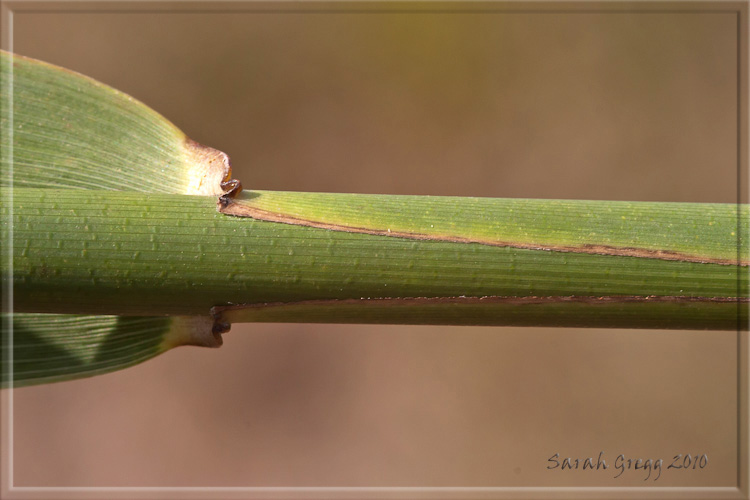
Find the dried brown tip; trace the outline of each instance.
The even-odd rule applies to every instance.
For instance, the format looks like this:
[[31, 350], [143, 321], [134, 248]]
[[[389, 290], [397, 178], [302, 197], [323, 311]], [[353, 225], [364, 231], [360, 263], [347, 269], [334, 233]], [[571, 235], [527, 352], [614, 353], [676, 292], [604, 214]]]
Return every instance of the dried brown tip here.
[[221, 342], [221, 335], [230, 331], [231, 328], [231, 324], [227, 322], [214, 321], [212, 329], [212, 332], [217, 339]]
[[212, 332], [217, 338], [221, 339], [221, 335], [230, 331], [231, 327], [231, 323], [224, 318], [220, 307], [213, 307], [210, 314], [213, 322], [212, 328]]
[[232, 198], [236, 197], [242, 190], [242, 186], [240, 181], [236, 179], [231, 179], [225, 181], [221, 183], [220, 187], [224, 190], [223, 196], [227, 197]]

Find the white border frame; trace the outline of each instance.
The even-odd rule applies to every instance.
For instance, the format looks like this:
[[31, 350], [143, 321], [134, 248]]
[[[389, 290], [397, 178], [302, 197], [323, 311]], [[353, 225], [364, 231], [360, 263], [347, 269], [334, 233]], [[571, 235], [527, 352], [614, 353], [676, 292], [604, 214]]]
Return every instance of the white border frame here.
[[[386, 498], [390, 499], [419, 498], [443, 499], [452, 498], [499, 499], [632, 499], [750, 499], [749, 477], [750, 413], [748, 404], [750, 344], [749, 331], [737, 332], [738, 392], [738, 428], [737, 487], [517, 487], [350, 487], [58, 487], [19, 487], [13, 485], [13, 389], [0, 391], [0, 497], [6, 499], [168, 499], [237, 499], [252, 498], [297, 499]], [[261, 0], [197, 1], [161, 0], [152, 2], [140, 0], [13, 0], [0, 2], [0, 48], [13, 52], [13, 14], [17, 12], [91, 12], [238, 12], [285, 11], [289, 12], [380, 11], [493, 11], [574, 12], [578, 11], [619, 12], [734, 12], [737, 16], [738, 109], [737, 166], [737, 203], [748, 203], [748, 67], [748, 1], [698, 1], [688, 0], [667, 2], [629, 1], [516, 1], [512, 2], [421, 0], [410, 1], [390, 0], [378, 1], [360, 0], [307, 1], [301, 0]], [[10, 370], [12, 357], [12, 330], [4, 327], [3, 354], [3, 370]], [[12, 281], [2, 277], [2, 312], [12, 311]], [[7, 259], [12, 270], [12, 246], [2, 244], [2, 258]], [[1, 191], [2, 201], [12, 208], [12, 188]], [[12, 241], [12, 224], [2, 232], [2, 242]], [[748, 221], [739, 220], [737, 230], [750, 231]], [[12, 126], [10, 131], [9, 150], [1, 153], [12, 157]], [[0, 105], [12, 107], [12, 93], [8, 93], [7, 100]], [[6, 315], [1, 321], [11, 323]]]

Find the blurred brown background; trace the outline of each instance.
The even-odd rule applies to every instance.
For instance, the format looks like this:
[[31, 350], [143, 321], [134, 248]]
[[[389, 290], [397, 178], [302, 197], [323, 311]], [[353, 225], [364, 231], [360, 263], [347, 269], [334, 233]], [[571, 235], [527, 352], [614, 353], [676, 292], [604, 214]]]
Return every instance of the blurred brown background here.
[[[288, 190], [513, 197], [736, 202], [737, 24], [734, 14], [687, 12], [396, 12], [375, 8], [369, 12], [249, 8], [242, 12], [42, 13], [14, 14], [14, 51], [84, 73], [128, 93], [165, 115], [195, 140], [227, 151], [245, 188]], [[132, 369], [95, 378], [19, 390], [14, 392], [15, 484], [21, 486], [698, 486], [734, 486], [736, 479], [737, 334], [726, 332], [255, 324], [234, 326], [220, 350], [181, 348]], [[655, 484], [643, 471], [626, 471], [615, 480], [614, 459], [620, 452], [628, 458], [663, 458], [665, 469], [675, 454], [708, 454], [709, 465], [701, 470], [664, 470]], [[609, 471], [547, 471], [550, 456], [595, 458], [604, 450]]]

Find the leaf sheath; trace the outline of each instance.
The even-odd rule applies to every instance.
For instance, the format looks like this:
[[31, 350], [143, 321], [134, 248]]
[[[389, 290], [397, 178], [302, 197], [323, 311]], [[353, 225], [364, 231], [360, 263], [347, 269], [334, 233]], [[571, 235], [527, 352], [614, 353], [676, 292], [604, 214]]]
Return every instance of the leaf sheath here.
[[[748, 293], [745, 262], [731, 264], [732, 256], [739, 256], [736, 205], [534, 201], [533, 214], [528, 200], [510, 200], [299, 193], [252, 192], [236, 202], [290, 219], [285, 223], [230, 216], [217, 212], [215, 197], [17, 188], [14, 193], [14, 281], [17, 312], [142, 315], [206, 315], [213, 307], [226, 321], [310, 321], [601, 326], [734, 329], [745, 323]], [[633, 248], [632, 241], [642, 241], [648, 256], [606, 254], [607, 249]], [[335, 229], [309, 226], [304, 221], [330, 223]], [[364, 228], [371, 232], [350, 232], [347, 227]], [[489, 242], [522, 243], [521, 247]], [[401, 233], [420, 234], [415, 239]]]

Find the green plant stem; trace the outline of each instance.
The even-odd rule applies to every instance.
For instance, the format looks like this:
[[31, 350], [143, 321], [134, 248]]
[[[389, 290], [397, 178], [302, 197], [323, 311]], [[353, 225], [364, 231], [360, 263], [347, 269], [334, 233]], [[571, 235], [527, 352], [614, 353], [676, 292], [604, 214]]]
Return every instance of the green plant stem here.
[[[272, 222], [218, 213], [215, 197], [73, 190], [14, 189], [14, 306], [20, 312], [138, 315], [207, 315], [212, 309], [228, 321], [317, 321], [584, 326], [612, 326], [734, 329], [747, 322], [747, 266], [730, 262], [738, 257], [737, 205], [546, 201], [264, 192], [247, 193], [236, 205], [286, 222]], [[641, 257], [632, 242], [643, 241]], [[3, 205], [3, 221], [10, 209]]]

